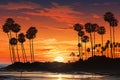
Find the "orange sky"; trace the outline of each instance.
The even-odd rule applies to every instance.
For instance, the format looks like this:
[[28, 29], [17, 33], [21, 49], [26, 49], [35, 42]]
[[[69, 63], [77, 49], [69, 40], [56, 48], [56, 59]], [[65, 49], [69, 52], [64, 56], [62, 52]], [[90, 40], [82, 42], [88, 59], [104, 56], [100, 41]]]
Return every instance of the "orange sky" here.
[[[62, 1], [58, 2], [53, 0], [54, 1], [49, 1], [45, 3], [44, 1], [39, 2], [30, 0], [31, 1], [27, 1], [21, 0], [23, 1], [15, 1], [11, 2], [7, 1], [2, 3], [1, 1], [0, 6], [0, 15], [1, 13], [0, 20], [0, 26], [2, 26], [7, 18], [10, 17], [14, 19], [16, 23], [20, 24], [21, 26], [21, 31], [19, 32], [23, 32], [25, 33], [27, 29], [31, 26], [37, 26], [35, 27], [39, 30], [38, 31], [36, 38], [34, 40], [34, 46], [36, 61], [52, 61], [58, 56], [62, 56], [66, 62], [71, 59], [72, 58], [68, 55], [72, 52], [78, 53], [77, 48], [77, 32], [73, 30], [73, 25], [76, 23], [80, 23], [84, 25], [84, 24], [88, 22], [95, 23], [99, 24], [101, 26], [105, 26], [106, 30], [106, 34], [104, 36], [104, 40], [105, 42], [108, 38], [109, 40], [109, 24], [104, 21], [103, 16], [105, 13], [105, 12], [109, 11], [113, 12], [116, 18], [120, 21], [120, 11], [117, 10], [120, 10], [119, 4], [120, 6], [120, 2], [116, 2], [112, 0], [109, 1], [111, 2], [104, 2], [106, 1], [100, 2], [98, 1], [92, 2], [87, 1], [89, 2], [74, 1], [70, 0], [68, 3], [66, 0], [64, 4]], [[2, 32], [2, 29], [0, 29], [0, 63], [10, 63], [9, 52], [8, 43], [8, 39], [6, 34]], [[119, 24], [118, 27], [116, 29], [116, 41], [120, 42], [119, 33], [120, 35], [120, 31]], [[30, 57], [28, 39], [25, 43], [25, 47], [28, 58], [29, 57], [29, 55]], [[96, 37], [97, 43], [100, 43], [101, 37], [100, 39], [101, 36], [97, 34], [97, 39]], [[89, 41], [87, 45], [89, 48], [90, 43]], [[21, 50], [18, 51], [21, 55]], [[86, 35], [89, 35], [87, 32]], [[20, 46], [19, 45], [19, 50], [20, 48]]]

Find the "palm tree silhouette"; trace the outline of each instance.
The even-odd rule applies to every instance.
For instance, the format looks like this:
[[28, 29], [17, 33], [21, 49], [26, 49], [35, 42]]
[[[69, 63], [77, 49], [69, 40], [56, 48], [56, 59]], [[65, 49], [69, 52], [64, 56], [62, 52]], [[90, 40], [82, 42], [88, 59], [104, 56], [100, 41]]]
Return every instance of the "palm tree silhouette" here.
[[16, 58], [14, 48], [17, 44], [17, 42], [18, 42], [16, 38], [11, 38], [9, 42], [11, 44], [13, 57], [13, 62], [16, 62]]
[[90, 34], [91, 47], [92, 51], [92, 57], [94, 55], [93, 52], [93, 42], [92, 37], [93, 27], [91, 23], [87, 23], [86, 22], [85, 27], [86, 32]]
[[[95, 44], [96, 39], [95, 38], [96, 34], [95, 36], [95, 32], [97, 32], [99, 28], [99, 25], [97, 24], [92, 24], [93, 28], [94, 36], [94, 47], [96, 43]], [[94, 55], [95, 53], [95, 47], [94, 49]]]
[[[89, 55], [90, 51], [90, 48], [87, 48], [88, 55]], [[88, 57], [89, 56], [87, 56], [87, 57]]]
[[75, 53], [73, 52], [71, 52], [70, 55], [73, 59], [73, 63], [75, 61], [75, 57], [74, 59], [75, 56]]
[[103, 52], [104, 51], [103, 44], [103, 36], [106, 32], [105, 28], [106, 27], [103, 26], [99, 27], [98, 32], [98, 34], [102, 35], [101, 36], [102, 42], [102, 51], [103, 49], [102, 53], [102, 57], [104, 55]]
[[[85, 43], [85, 52], [84, 52], [86, 55], [86, 44], [89, 40], [89, 37], [87, 36], [83, 36], [81, 39], [83, 40], [81, 41]], [[86, 57], [87, 59], [87, 56]]]
[[81, 50], [80, 49], [81, 45], [80, 40], [80, 36], [82, 36], [84, 32], [80, 30], [84, 29], [83, 28], [83, 25], [82, 25], [78, 23], [74, 25], [73, 24], [74, 30], [78, 32], [78, 53], [79, 51], [78, 57], [79, 55], [81, 59]]
[[[16, 40], [18, 37], [18, 33], [21, 29], [21, 26], [19, 24], [15, 23], [12, 28], [12, 30], [16, 35]], [[19, 63], [20, 61], [20, 59], [18, 49], [18, 43], [16, 46], [17, 55]]]
[[[111, 20], [110, 25], [113, 29], [113, 43], [115, 43], [115, 27], [117, 27], [118, 23], [117, 18], [116, 20], [115, 18]], [[114, 51], [113, 51], [115, 55], [115, 48], [113, 45], [113, 49]]]
[[31, 27], [27, 30], [26, 34], [26, 38], [29, 39], [30, 49], [31, 58], [31, 62], [34, 62], [34, 53], [33, 44], [33, 40], [36, 36], [37, 31], [36, 27]]
[[113, 21], [114, 17], [113, 13], [109, 12], [106, 12], [104, 16], [104, 20], [109, 23], [110, 27], [110, 44], [111, 48], [110, 46], [111, 50], [111, 56], [113, 59], [113, 54], [112, 51], [113, 53], [112, 49], [112, 45], [111, 47], [112, 41], [112, 33], [111, 22]]
[[[80, 41], [80, 47], [78, 44], [78, 46], [80, 49], [81, 53], [83, 53], [83, 49], [82, 42], [82, 38]], [[84, 31], [80, 31], [79, 30], [78, 35], [81, 39], [84, 34], [85, 34]], [[82, 59], [82, 55], [78, 54], [80, 56], [81, 56]]]
[[27, 57], [25, 51], [24, 45], [25, 39], [25, 35], [22, 33], [21, 32], [18, 36], [18, 40], [21, 44], [21, 46], [23, 57], [24, 62], [27, 62]]
[[[7, 34], [9, 40], [10, 42], [11, 37], [12, 37], [11, 33], [11, 29], [14, 23], [14, 20], [11, 18], [7, 18], [4, 25], [2, 26], [3, 32]], [[11, 62], [13, 63], [12, 55], [11, 50], [12, 52], [11, 47], [10, 43], [9, 42], [9, 47], [10, 55]]]

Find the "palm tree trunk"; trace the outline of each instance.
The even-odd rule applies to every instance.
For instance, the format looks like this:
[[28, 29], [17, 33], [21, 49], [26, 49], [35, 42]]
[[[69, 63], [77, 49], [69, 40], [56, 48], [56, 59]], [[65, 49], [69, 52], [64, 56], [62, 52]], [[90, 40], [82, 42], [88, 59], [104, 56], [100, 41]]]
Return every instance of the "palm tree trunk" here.
[[[101, 35], [102, 43], [102, 48], [103, 46], [103, 35]], [[102, 50], [102, 57], [104, 55]]]
[[91, 44], [92, 54], [92, 58], [94, 56], [93, 51], [93, 43], [92, 38], [92, 34], [90, 32], [90, 36]]
[[[115, 29], [113, 25], [113, 42], [115, 43]], [[115, 47], [113, 45], [113, 53], [115, 58], [115, 53], [116, 55], [115, 51]], [[116, 44], [114, 44], [114, 45], [115, 45]]]
[[[80, 47], [78, 45], [78, 53], [80, 54], [78, 54], [80, 57], [81, 60], [81, 56]], [[80, 37], [78, 35], [78, 44], [80, 44]]]
[[111, 51], [110, 50], [111, 56], [113, 59], [112, 47], [114, 46], [111, 46], [112, 44], [112, 30], [110, 25], [110, 48], [112, 49], [110, 49]]
[[[20, 63], [20, 59], [18, 49], [18, 44], [17, 42], [16, 48], [18, 60]], [[16, 40], [17, 38], [17, 32], [16, 34]]]
[[16, 62], [16, 58], [14, 50], [14, 46], [12, 46], [12, 48], [13, 58], [14, 64]]
[[81, 40], [80, 39], [81, 43], [81, 59], [83, 59], [83, 44]]
[[85, 44], [85, 50], [86, 60], [87, 58], [86, 47], [86, 42]]
[[31, 48], [31, 38], [29, 41], [30, 49], [31, 61], [32, 63], [33, 61], [33, 60]]
[[24, 54], [25, 58], [25, 62], [27, 62], [27, 58], [24, 46], [24, 44], [22, 44]]
[[24, 64], [25, 62], [25, 58], [23, 49], [22, 44], [21, 42], [21, 46], [23, 58]]
[[[11, 50], [11, 46], [9, 42], [9, 45], [10, 57], [12, 64], [13, 62]], [[10, 37], [8, 33], [7, 34], [9, 40], [10, 42]]]
[[[95, 45], [95, 31], [94, 33], [94, 47]], [[94, 50], [94, 56], [95, 54], [95, 48]]]
[[33, 62], [35, 61], [34, 55], [34, 51], [33, 42], [33, 38], [32, 40], [32, 50]]

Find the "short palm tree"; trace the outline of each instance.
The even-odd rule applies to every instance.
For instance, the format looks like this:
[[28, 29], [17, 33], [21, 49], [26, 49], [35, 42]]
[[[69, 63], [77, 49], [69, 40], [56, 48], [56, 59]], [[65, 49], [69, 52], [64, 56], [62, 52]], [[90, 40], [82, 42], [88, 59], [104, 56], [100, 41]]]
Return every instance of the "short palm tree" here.
[[[90, 48], [87, 48], [88, 55], [89, 55], [90, 51]], [[87, 57], [88, 57], [89, 56], [87, 56]]]
[[[106, 32], [106, 30], [104, 26], [100, 26], [102, 27], [99, 27], [98, 34], [102, 35], [101, 36], [102, 42], [102, 48], [103, 46], [103, 36]], [[104, 55], [103, 52], [102, 55]]]
[[[18, 37], [18, 33], [21, 29], [21, 26], [19, 24], [15, 23], [12, 28], [12, 33], [13, 31], [16, 35], [16, 40]], [[17, 55], [19, 63], [20, 61], [20, 59], [18, 49], [18, 43], [16, 46]]]
[[78, 52], [79, 52], [78, 56], [80, 56], [81, 59], [81, 53], [80, 46], [81, 48], [80, 37], [82, 33], [83, 35], [82, 28], [83, 30], [83, 25], [82, 25], [78, 23], [74, 25], [73, 24], [74, 30], [78, 32]]
[[85, 27], [86, 32], [90, 34], [91, 47], [92, 51], [92, 58], [94, 56], [93, 51], [93, 41], [92, 37], [93, 27], [91, 23], [87, 23], [86, 22]]
[[11, 45], [13, 57], [13, 62], [16, 62], [16, 58], [14, 48], [17, 44], [17, 42], [18, 42], [16, 38], [11, 38], [9, 42]]
[[70, 55], [72, 58], [74, 63], [75, 59], [74, 56], [75, 58], [75, 53], [73, 52], [71, 52]]
[[29, 39], [30, 49], [31, 58], [31, 62], [34, 62], [34, 53], [33, 44], [33, 40], [36, 36], [37, 31], [36, 27], [31, 27], [27, 30], [26, 34], [26, 38]]
[[18, 40], [21, 44], [21, 46], [23, 57], [24, 62], [27, 62], [27, 57], [25, 51], [24, 45], [25, 39], [25, 35], [22, 33], [21, 32], [18, 36]]
[[[85, 52], [84, 52], [86, 55], [86, 44], [89, 40], [89, 37], [87, 36], [83, 36], [81, 39], [83, 40], [81, 41], [85, 43]], [[87, 59], [87, 56], [86, 57]]]

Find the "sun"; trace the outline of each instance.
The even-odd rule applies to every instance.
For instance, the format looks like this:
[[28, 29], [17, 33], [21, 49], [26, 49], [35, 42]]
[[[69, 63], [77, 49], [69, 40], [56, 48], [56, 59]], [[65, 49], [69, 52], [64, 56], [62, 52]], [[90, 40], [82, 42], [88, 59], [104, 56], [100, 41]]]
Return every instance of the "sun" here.
[[62, 56], [58, 56], [56, 57], [55, 57], [54, 61], [59, 62], [64, 62], [64, 58]]

